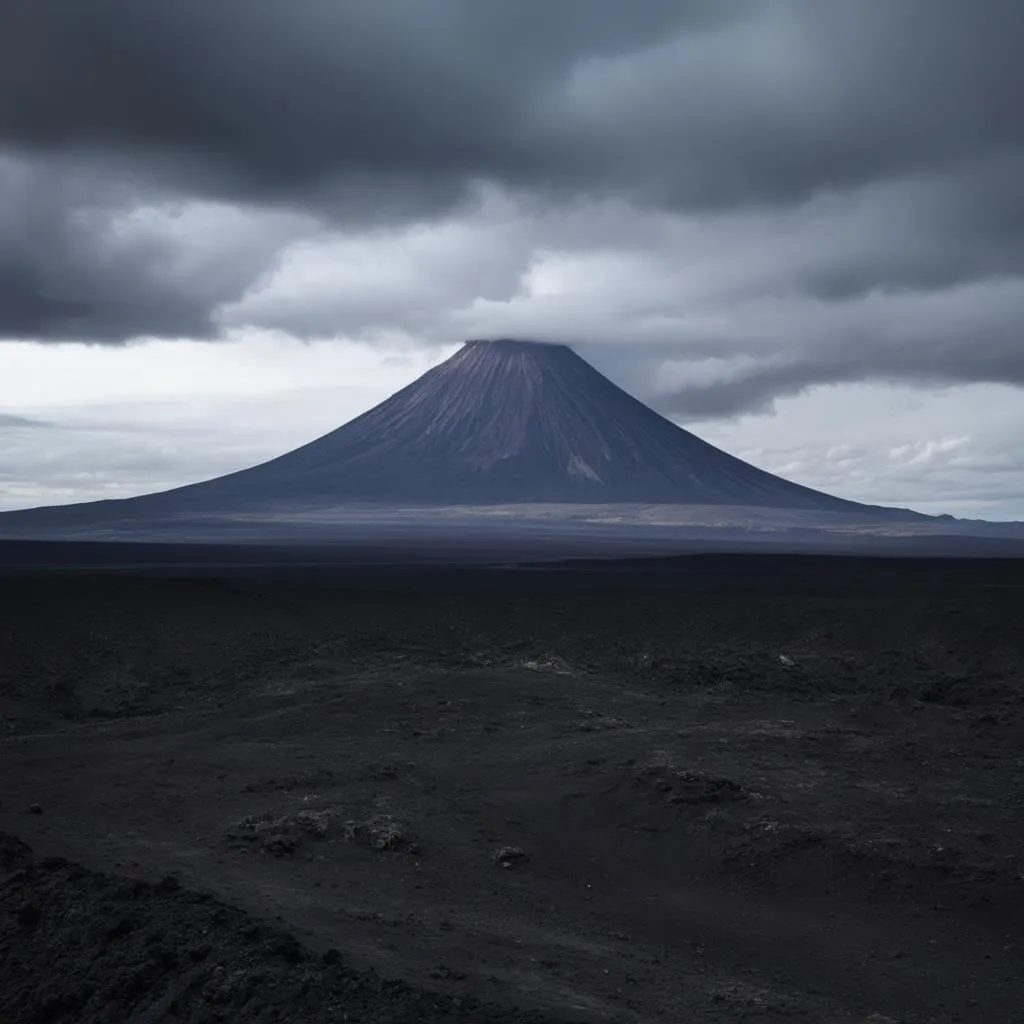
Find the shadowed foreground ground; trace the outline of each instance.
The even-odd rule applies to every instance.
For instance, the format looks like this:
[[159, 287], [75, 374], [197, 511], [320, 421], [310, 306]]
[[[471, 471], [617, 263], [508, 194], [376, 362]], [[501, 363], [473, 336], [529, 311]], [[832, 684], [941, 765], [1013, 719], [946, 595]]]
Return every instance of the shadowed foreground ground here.
[[527, 1020], [526, 1013], [589, 1021], [1024, 1022], [1022, 815], [1024, 808], [1024, 564], [719, 557], [559, 571], [462, 569], [198, 570], [184, 574], [11, 573], [0, 586], [0, 828], [30, 844], [38, 858], [64, 857], [85, 867], [35, 861], [8, 838], [0, 897], [0, 1019], [22, 1021], [350, 1020], [354, 1021]]

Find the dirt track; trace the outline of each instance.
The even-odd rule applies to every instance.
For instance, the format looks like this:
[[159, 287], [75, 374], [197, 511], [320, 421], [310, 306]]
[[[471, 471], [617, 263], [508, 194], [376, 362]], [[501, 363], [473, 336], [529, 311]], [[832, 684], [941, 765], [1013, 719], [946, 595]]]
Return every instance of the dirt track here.
[[[4, 581], [0, 655], [0, 825], [44, 855], [61, 855], [98, 871], [154, 881], [169, 874], [291, 932], [317, 954], [336, 946], [348, 965], [438, 992], [584, 1021], [1024, 1022], [1022, 839], [1024, 835], [1024, 564], [735, 559], [684, 559], [673, 573], [625, 569], [572, 572], [271, 573], [215, 579], [63, 574], [14, 576]], [[4, 968], [0, 1007], [26, 1012], [25, 985]], [[151, 1020], [209, 1020], [181, 1001], [173, 1014], [165, 1004]], [[371, 1006], [352, 1020], [430, 1020]], [[3, 942], [21, 944], [17, 912], [0, 916]], [[493, 855], [506, 845], [526, 854], [505, 868]], [[82, 1008], [24, 1020], [86, 1020]], [[39, 971], [53, 943], [36, 944]], [[86, 976], [90, 962], [60, 968]]]

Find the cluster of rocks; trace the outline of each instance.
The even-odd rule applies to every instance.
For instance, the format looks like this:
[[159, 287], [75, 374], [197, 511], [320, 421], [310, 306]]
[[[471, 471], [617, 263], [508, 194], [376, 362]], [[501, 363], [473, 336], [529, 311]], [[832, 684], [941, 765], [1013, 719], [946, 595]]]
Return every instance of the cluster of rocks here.
[[522, 668], [532, 671], [550, 673], [559, 675], [572, 676], [578, 674], [573, 666], [563, 657], [552, 652], [545, 652], [533, 658], [523, 660], [520, 664]]
[[669, 763], [659, 761], [650, 763], [641, 768], [636, 778], [638, 783], [650, 785], [671, 804], [706, 804], [746, 799], [750, 795], [739, 783], [725, 777], [694, 769], [679, 769]]
[[528, 856], [525, 851], [516, 846], [508, 845], [503, 845], [494, 851], [492, 858], [495, 864], [505, 869], [509, 869], [517, 865], [523, 864], [528, 860]]
[[349, 841], [359, 843], [380, 851], [399, 850], [415, 855], [420, 855], [422, 851], [415, 837], [403, 823], [388, 815], [378, 815], [361, 822], [348, 821], [343, 824], [343, 835]]
[[579, 718], [569, 726], [571, 731], [584, 732], [592, 732], [611, 731], [630, 728], [630, 723], [623, 719], [594, 709], [582, 708], [579, 711]]
[[304, 837], [325, 837], [328, 831], [330, 817], [328, 812], [303, 810], [296, 813], [278, 816], [268, 813], [246, 817], [228, 834], [228, 838], [259, 842], [265, 851], [274, 856], [285, 856], [295, 852]]
[[357, 843], [381, 851], [401, 851], [418, 856], [423, 852], [414, 835], [405, 824], [390, 815], [380, 814], [361, 821], [340, 819], [335, 812], [327, 810], [302, 810], [291, 814], [277, 815], [267, 812], [245, 818], [226, 834], [228, 838], [258, 843], [264, 851], [274, 856], [286, 856], [296, 852], [306, 838], [320, 839], [332, 833], [349, 842]]

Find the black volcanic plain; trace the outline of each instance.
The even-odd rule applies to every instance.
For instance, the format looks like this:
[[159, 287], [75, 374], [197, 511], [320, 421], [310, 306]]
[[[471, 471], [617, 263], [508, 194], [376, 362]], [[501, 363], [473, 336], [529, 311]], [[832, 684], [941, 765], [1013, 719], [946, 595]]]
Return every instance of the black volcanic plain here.
[[118, 570], [115, 544], [102, 573], [71, 568], [5, 572], [0, 585], [0, 897], [0, 1019], [21, 1024], [132, 1022], [519, 1022], [906, 1024], [1020, 1024], [1024, 1005], [1022, 843], [1024, 707], [1024, 562], [719, 557], [515, 568], [451, 567], [290, 565]]

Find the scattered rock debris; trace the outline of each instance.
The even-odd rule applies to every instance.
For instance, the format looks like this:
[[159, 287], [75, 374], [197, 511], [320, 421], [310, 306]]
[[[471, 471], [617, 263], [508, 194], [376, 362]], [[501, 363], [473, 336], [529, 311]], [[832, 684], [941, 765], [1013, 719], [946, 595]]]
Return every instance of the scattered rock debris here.
[[495, 850], [492, 858], [495, 863], [501, 867], [506, 868], [511, 868], [517, 864], [522, 864], [529, 860], [527, 853], [519, 847], [510, 845], [504, 845]]
[[580, 709], [580, 718], [570, 726], [573, 731], [586, 732], [612, 731], [621, 729], [630, 728], [630, 723], [622, 718], [606, 714], [600, 711], [592, 709]]
[[700, 804], [745, 799], [750, 795], [736, 781], [695, 769], [679, 769], [665, 762], [652, 762], [642, 768], [637, 780], [641, 782], [653, 783], [653, 788], [673, 804]]
[[379, 814], [363, 821], [353, 820], [338, 821], [335, 826], [336, 813], [328, 810], [303, 810], [293, 814], [277, 815], [267, 812], [245, 818], [232, 830], [227, 833], [228, 838], [260, 843], [264, 851], [274, 856], [282, 857], [296, 853], [305, 838], [322, 839], [334, 830], [341, 839], [382, 851], [399, 850], [422, 857], [422, 848], [408, 827], [390, 815]]
[[240, 839], [260, 843], [264, 851], [274, 856], [286, 856], [296, 852], [303, 837], [324, 837], [329, 830], [330, 812], [303, 810], [296, 813], [277, 816], [267, 812], [245, 818], [232, 830], [228, 832], [228, 839]]
[[443, 965], [433, 969], [429, 972], [430, 978], [441, 980], [465, 980], [467, 976], [464, 972], [455, 971]]
[[349, 841], [359, 843], [380, 851], [403, 850], [414, 855], [421, 855], [422, 851], [418, 843], [405, 825], [389, 815], [379, 815], [362, 822], [348, 821], [343, 825], [343, 834]]
[[576, 674], [571, 664], [565, 659], [557, 654], [545, 653], [535, 658], [525, 660], [520, 664], [523, 668], [533, 671], [554, 673], [560, 675], [571, 676]]

